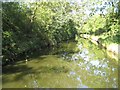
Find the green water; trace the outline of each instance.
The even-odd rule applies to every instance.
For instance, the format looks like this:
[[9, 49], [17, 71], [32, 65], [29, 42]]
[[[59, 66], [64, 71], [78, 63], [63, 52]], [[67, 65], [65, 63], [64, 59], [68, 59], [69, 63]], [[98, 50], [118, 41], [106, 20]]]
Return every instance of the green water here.
[[41, 52], [36, 52], [33, 54], [37, 54], [36, 57], [32, 58], [27, 61], [24, 60], [17, 62], [13, 65], [9, 65], [4, 67], [3, 70], [3, 82], [2, 87], [5, 88], [25, 88], [23, 87], [30, 88], [117, 88], [118, 86], [118, 66], [116, 60], [113, 59], [107, 55], [106, 51], [101, 49], [87, 41], [81, 39], [78, 43], [70, 41], [71, 42], [65, 42], [59, 45], [59, 47], [47, 48], [42, 51], [42, 55], [41, 56]]

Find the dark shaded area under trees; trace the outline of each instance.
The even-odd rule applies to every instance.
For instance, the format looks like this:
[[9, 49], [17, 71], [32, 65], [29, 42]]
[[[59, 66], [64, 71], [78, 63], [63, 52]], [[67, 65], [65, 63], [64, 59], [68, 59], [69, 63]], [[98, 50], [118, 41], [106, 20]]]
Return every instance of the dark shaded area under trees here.
[[[3, 45], [2, 49], [3, 53], [3, 64], [5, 64], [7, 62], [11, 62], [16, 60], [21, 59], [21, 57], [25, 58], [30, 56], [32, 52], [33, 52], [37, 50], [41, 51], [42, 48], [50, 47], [51, 46], [56, 45], [62, 41], [64, 41], [75, 38], [75, 35], [77, 32], [74, 26], [74, 23], [72, 19], [66, 18], [67, 17], [66, 15], [70, 12], [70, 8], [71, 9], [69, 3], [64, 3], [62, 4], [62, 2], [56, 3], [44, 2], [38, 3], [29, 3], [28, 5], [24, 3], [13, 2], [7, 3], [7, 2], [2, 4], [3, 8], [3, 15], [2, 19], [3, 23], [3, 40], [2, 38]], [[65, 13], [62, 12], [64, 11], [60, 11], [62, 9], [62, 5], [66, 5], [66, 7], [69, 7], [69, 8], [66, 8]], [[60, 10], [59, 11], [55, 11], [58, 10]]]

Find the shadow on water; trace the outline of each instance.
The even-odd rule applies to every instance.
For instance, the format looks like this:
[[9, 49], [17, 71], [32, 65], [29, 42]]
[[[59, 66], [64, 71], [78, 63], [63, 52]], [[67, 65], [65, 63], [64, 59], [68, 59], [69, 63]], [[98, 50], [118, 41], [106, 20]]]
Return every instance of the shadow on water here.
[[27, 65], [11, 65], [13, 66], [9, 65], [5, 67], [4, 67], [2, 71], [4, 72], [2, 72], [4, 76], [4, 74], [10, 74], [15, 73], [24, 72], [26, 70], [32, 70], [32, 67], [28, 67]]
[[73, 54], [76, 52], [74, 49], [76, 46], [76, 42], [75, 41], [71, 43], [72, 42], [68, 41], [66, 42], [60, 43], [56, 46], [48, 47], [45, 48], [40, 50], [38, 49], [39, 50], [34, 50], [33, 52], [28, 54], [28, 58], [26, 59], [31, 60], [33, 60], [37, 58], [39, 58], [39, 60], [43, 60], [45, 57], [42, 56], [49, 55], [57, 55], [58, 57], [62, 57], [62, 55], [66, 55]]
[[29, 75], [30, 78], [31, 76], [31, 78], [36, 76], [37, 74], [39, 77], [39, 74], [43, 73], [41, 74], [46, 73], [53, 73], [57, 74], [62, 73], [66, 73], [70, 70], [69, 69], [63, 66], [51, 66], [53, 67], [45, 66], [41, 66], [36, 69], [31, 68], [33, 67], [29, 67], [26, 65], [16, 65], [10, 66], [11, 65], [4, 67], [3, 70], [3, 76], [6, 75], [13, 75], [12, 78], [14, 75], [14, 79], [11, 80], [10, 77], [3, 78], [3, 82], [4, 84], [10, 82], [18, 81], [23, 79], [25, 77]]
[[[9, 65], [3, 68], [3, 70], [2, 70], [3, 72], [2, 72], [3, 77], [6, 75], [10, 75], [10, 76], [13, 75], [13, 76], [19, 74], [20, 76], [19, 78], [16, 78], [11, 80], [11, 77], [2, 78], [3, 83], [8, 83], [8, 82], [16, 81], [23, 78], [23, 77], [28, 74], [27, 72], [31, 71], [32, 70], [32, 67], [29, 67], [25, 65], [13, 65], [11, 66], [11, 65]], [[28, 71], [26, 72], [26, 71]]]
[[59, 43], [55, 46], [50, 46], [52, 47], [47, 46], [42, 48], [41, 50], [41, 48], [37, 48], [29, 50], [25, 52], [20, 53], [15, 57], [17, 58], [13, 60], [9, 60], [2, 65], [3, 67], [7, 65], [13, 65], [17, 63], [15, 62], [23, 61], [28, 60], [26, 61], [33, 60], [39, 57], [39, 60], [43, 60], [42, 58], [43, 58], [42, 56], [41, 59], [40, 58], [40, 56], [47, 55], [56, 55], [61, 56], [61, 54], [63, 54], [67, 52], [67, 53], [71, 53], [71, 54], [75, 52], [74, 50], [73, 52], [73, 49], [76, 45], [76, 41], [73, 41], [72, 39], [72, 43], [71, 45], [71, 40], [67, 40], [69, 41], [66, 41]]
[[51, 67], [47, 66], [42, 66], [38, 67], [41, 69], [35, 71], [29, 73], [36, 73], [36, 71], [37, 71], [38, 75], [40, 73], [57, 73], [55, 74], [60, 73], [62, 73], [60, 72], [65, 73], [69, 71], [69, 70], [70, 69], [66, 68], [63, 66], [59, 67], [61, 66], [55, 66]]

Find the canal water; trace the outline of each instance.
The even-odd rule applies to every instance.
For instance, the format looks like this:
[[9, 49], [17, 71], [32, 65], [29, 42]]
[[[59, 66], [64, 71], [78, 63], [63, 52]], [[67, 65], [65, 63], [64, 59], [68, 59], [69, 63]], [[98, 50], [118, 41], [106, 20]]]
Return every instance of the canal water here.
[[112, 55], [108, 55], [107, 51], [103, 50], [104, 49], [99, 48], [93, 44], [91, 42], [84, 39], [80, 39], [79, 42], [69, 41], [59, 44], [57, 47], [47, 48], [38, 52], [33, 52], [34, 55], [37, 54], [36, 56], [31, 58], [27, 60], [28, 61], [24, 60], [19, 61], [12, 65], [8, 65], [4, 67], [3, 68], [2, 82], [2, 87], [5, 88], [117, 88], [118, 86], [118, 63], [114, 58], [110, 57]]

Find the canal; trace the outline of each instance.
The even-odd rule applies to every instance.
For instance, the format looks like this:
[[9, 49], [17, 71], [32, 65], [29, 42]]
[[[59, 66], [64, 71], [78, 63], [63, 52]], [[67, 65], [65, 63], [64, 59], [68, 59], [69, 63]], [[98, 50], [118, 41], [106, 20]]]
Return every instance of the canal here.
[[79, 42], [71, 41], [64, 42], [60, 44], [56, 47], [46, 48], [45, 49], [38, 52], [33, 52], [36, 56], [27, 60], [28, 61], [24, 60], [19, 61], [14, 64], [3, 67], [2, 82], [2, 87], [5, 88], [117, 88], [118, 86], [118, 63], [114, 58], [110, 57], [112, 55], [108, 55], [107, 51], [96, 46], [89, 41], [82, 39], [81, 38]]

